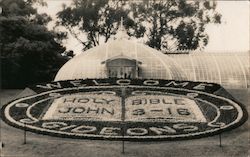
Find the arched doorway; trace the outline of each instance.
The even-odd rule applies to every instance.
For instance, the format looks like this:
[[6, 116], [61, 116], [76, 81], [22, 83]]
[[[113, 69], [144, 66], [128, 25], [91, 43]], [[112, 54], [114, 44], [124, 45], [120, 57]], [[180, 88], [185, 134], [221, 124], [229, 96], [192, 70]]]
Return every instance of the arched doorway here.
[[106, 61], [106, 65], [108, 74], [108, 77], [113, 78], [137, 78], [138, 76], [138, 68], [137, 61], [133, 59], [123, 58], [116, 58], [114, 59], [110, 59]]

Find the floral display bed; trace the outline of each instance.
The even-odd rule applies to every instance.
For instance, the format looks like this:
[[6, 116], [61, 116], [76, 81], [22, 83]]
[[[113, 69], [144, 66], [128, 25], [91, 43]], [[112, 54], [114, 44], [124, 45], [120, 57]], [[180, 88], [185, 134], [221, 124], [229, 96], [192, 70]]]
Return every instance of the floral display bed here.
[[117, 79], [89, 79], [85, 80], [74, 80], [53, 82], [36, 85], [28, 88], [33, 94], [15, 100], [5, 105], [2, 109], [2, 117], [5, 122], [15, 127], [42, 134], [61, 137], [91, 139], [123, 140], [136, 141], [169, 140], [180, 140], [205, 137], [223, 132], [237, 127], [244, 123], [247, 119], [247, 113], [243, 105], [241, 104], [223, 89], [220, 85], [211, 83], [168, 80]]

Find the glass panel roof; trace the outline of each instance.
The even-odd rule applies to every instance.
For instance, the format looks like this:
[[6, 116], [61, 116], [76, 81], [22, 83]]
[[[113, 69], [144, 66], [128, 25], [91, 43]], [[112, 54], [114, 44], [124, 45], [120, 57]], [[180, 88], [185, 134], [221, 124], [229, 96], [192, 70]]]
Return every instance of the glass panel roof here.
[[145, 45], [127, 40], [114, 40], [107, 43], [88, 50], [77, 56], [76, 56], [66, 63], [58, 72], [55, 79], [56, 81], [61, 80], [83, 79], [90, 78], [108, 78], [106, 65], [104, 61], [118, 56], [122, 56], [134, 59], [140, 62], [139, 67], [139, 78], [154, 79], [163, 79], [186, 80], [195, 81], [212, 82], [221, 84], [225, 87], [232, 88], [238, 87], [241, 88], [245, 88], [250, 85], [249, 62], [249, 52], [245, 53], [218, 53], [220, 52], [208, 53], [201, 52], [185, 54], [166, 55]]

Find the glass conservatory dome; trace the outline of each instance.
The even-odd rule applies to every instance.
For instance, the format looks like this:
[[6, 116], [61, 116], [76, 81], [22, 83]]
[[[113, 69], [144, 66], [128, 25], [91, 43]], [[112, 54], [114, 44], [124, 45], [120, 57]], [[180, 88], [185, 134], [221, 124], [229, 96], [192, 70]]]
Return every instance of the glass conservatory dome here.
[[184, 80], [188, 79], [185, 72], [182, 69], [174, 60], [174, 59], [165, 55], [160, 52], [145, 45], [122, 39], [124, 40], [114, 40], [88, 50], [81, 54], [73, 58], [64, 65], [59, 71], [56, 76], [55, 81], [62, 80], [82, 79], [91, 78], [107, 78], [111, 77], [124, 78], [136, 78], [159, 79], [165, 79]]

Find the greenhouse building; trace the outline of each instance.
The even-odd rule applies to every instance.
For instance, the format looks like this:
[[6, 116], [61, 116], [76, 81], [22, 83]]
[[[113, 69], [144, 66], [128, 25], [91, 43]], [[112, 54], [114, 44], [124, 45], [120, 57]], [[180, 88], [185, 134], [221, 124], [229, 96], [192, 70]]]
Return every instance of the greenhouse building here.
[[182, 53], [164, 54], [161, 52], [142, 44], [126, 39], [119, 40], [113, 40], [101, 45], [88, 50], [76, 56], [69, 61], [60, 69], [55, 78], [55, 81], [64, 80], [95, 78], [95, 79], [102, 78], [130, 78], [153, 79], [184, 80], [219, 83], [226, 88], [246, 88], [250, 86], [249, 61], [249, 52], [237, 52], [229, 53], [215, 52], [211, 53], [199, 52], [191, 52], [187, 54]]

